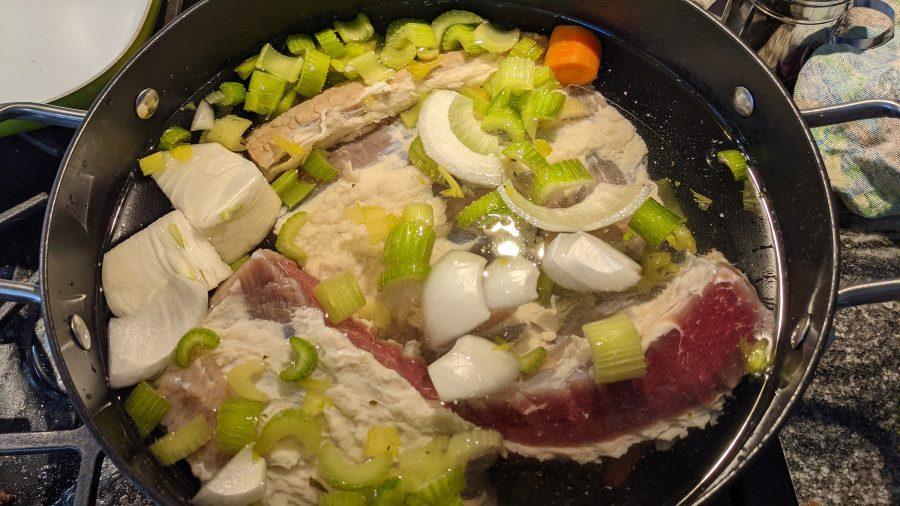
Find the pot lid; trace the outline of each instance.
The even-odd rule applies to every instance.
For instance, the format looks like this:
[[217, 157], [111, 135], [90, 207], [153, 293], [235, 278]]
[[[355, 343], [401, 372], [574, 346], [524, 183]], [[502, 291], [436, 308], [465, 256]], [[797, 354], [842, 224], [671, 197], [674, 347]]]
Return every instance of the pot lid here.
[[137, 37], [149, 13], [152, 0], [111, 1], [107, 0], [80, 0], [76, 2], [52, 0], [3, 0], [0, 4], [0, 47], [4, 48], [0, 55], [0, 103], [15, 101], [49, 102], [65, 96], [79, 89], [101, 75], [121, 58]]

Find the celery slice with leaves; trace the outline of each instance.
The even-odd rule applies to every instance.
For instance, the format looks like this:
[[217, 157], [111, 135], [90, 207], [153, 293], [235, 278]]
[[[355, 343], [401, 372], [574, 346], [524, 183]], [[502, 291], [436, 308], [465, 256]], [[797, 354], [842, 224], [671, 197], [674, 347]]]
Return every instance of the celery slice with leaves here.
[[366, 304], [365, 298], [354, 275], [349, 272], [342, 272], [320, 282], [314, 288], [315, 297], [324, 309], [331, 323], [337, 324], [347, 319], [355, 312]]
[[238, 399], [226, 399], [219, 407], [216, 413], [216, 439], [217, 445], [224, 453], [235, 454], [254, 440], [257, 423], [264, 406], [261, 402]]
[[318, 354], [314, 345], [306, 339], [292, 336], [289, 341], [295, 355], [295, 357], [290, 366], [280, 372], [279, 377], [282, 381], [289, 382], [301, 380], [309, 376], [315, 368], [318, 362]]
[[203, 350], [209, 351], [217, 348], [221, 340], [219, 336], [213, 331], [206, 328], [199, 327], [191, 329], [183, 335], [175, 349], [174, 358], [175, 363], [180, 367], [185, 368], [189, 366], [196, 354]]
[[265, 424], [254, 446], [256, 452], [262, 455], [270, 453], [277, 443], [285, 438], [294, 438], [302, 444], [309, 455], [315, 454], [319, 449], [321, 442], [322, 423], [314, 417], [303, 413], [298, 409], [285, 409], [272, 416]]
[[150, 451], [163, 466], [171, 465], [185, 458], [195, 451], [212, 438], [213, 432], [203, 415], [198, 415], [184, 425], [162, 437], [149, 446]]
[[368, 17], [364, 13], [359, 13], [353, 20], [347, 21], [335, 20], [334, 25], [335, 29], [343, 41], [348, 43], [353, 42], [363, 42], [371, 39], [374, 35], [374, 29]]
[[172, 405], [146, 382], [140, 382], [129, 395], [124, 404], [124, 408], [126, 412], [138, 428], [139, 433], [142, 438], [148, 436], [159, 424]]
[[307, 257], [306, 252], [296, 244], [296, 237], [304, 224], [306, 223], [308, 216], [305, 211], [301, 211], [292, 215], [283, 223], [276, 239], [276, 250], [284, 256], [301, 264], [305, 262]]
[[359, 490], [374, 487], [387, 477], [393, 460], [390, 453], [383, 453], [361, 463], [350, 463], [346, 458], [331, 442], [324, 444], [318, 454], [318, 469], [320, 475], [329, 486], [344, 490]]
[[631, 320], [623, 313], [617, 313], [612, 316], [583, 325], [582, 329], [593, 353], [595, 381], [600, 384], [604, 384], [643, 377], [646, 373], [646, 363], [641, 343], [641, 338]]

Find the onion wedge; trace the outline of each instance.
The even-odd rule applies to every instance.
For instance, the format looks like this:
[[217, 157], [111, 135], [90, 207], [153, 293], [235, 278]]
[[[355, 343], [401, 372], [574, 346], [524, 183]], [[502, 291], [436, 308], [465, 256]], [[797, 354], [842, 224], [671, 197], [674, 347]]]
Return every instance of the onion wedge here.
[[426, 154], [455, 177], [476, 185], [493, 187], [502, 183], [503, 175], [500, 157], [495, 155], [479, 153], [469, 148], [454, 134], [451, 125], [450, 112], [451, 106], [457, 98], [470, 100], [454, 91], [446, 90], [435, 90], [424, 100], [418, 121], [418, 129]]
[[534, 204], [517, 191], [510, 180], [496, 190], [510, 210], [534, 226], [547, 231], [560, 232], [592, 231], [613, 224], [630, 216], [635, 210], [652, 192], [652, 185], [617, 185], [599, 182], [594, 190], [581, 202], [566, 208], [550, 208]]

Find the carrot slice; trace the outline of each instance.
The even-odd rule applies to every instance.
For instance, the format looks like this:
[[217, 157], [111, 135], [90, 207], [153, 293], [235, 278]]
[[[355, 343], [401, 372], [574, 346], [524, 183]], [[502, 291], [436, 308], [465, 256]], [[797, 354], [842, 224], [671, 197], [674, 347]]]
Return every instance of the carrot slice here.
[[599, 39], [589, 30], [580, 26], [572, 25], [558, 25], [552, 32], [544, 63], [551, 68], [557, 80], [564, 84], [574, 84], [583, 85], [592, 82], [597, 76], [599, 70], [602, 48]]

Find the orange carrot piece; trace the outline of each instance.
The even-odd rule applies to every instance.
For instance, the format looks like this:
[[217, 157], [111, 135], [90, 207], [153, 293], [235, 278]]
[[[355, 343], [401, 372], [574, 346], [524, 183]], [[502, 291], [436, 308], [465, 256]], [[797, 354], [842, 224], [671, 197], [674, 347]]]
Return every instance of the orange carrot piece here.
[[557, 80], [563, 84], [574, 84], [583, 85], [592, 82], [597, 76], [599, 70], [602, 48], [599, 39], [589, 30], [580, 26], [570, 25], [558, 25], [552, 32], [544, 63], [551, 68]]

